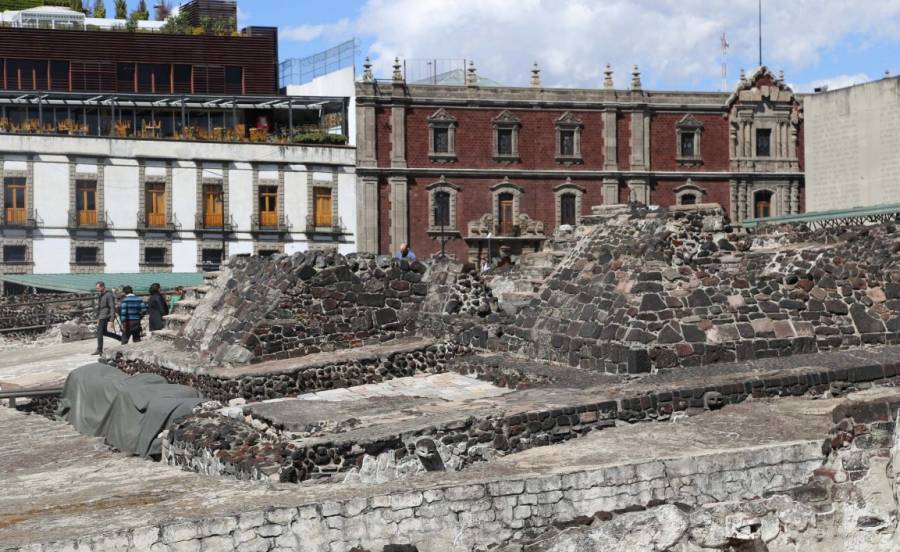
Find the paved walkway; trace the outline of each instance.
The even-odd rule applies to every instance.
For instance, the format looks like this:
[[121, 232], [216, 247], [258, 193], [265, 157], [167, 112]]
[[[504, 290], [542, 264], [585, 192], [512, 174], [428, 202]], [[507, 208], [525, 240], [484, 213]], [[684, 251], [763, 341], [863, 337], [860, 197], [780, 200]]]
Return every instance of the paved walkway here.
[[[40, 340], [30, 344], [24, 344], [20, 347], [10, 348], [0, 351], [0, 389], [9, 390], [19, 387], [55, 387], [63, 384], [69, 372], [83, 365], [98, 361], [97, 357], [90, 354], [96, 349], [96, 339], [65, 343], [54, 343]], [[105, 346], [107, 351], [112, 352], [122, 346], [112, 339], [106, 339]]]
[[[423, 374], [411, 377], [394, 379], [379, 383], [347, 388], [329, 390], [301, 395], [295, 400], [314, 401], [351, 401], [364, 400], [376, 397], [393, 397], [400, 396], [430, 398], [452, 401], [495, 397], [512, 392], [512, 390], [499, 387], [477, 379], [451, 372], [431, 375]], [[274, 402], [280, 399], [276, 399], [268, 402]]]

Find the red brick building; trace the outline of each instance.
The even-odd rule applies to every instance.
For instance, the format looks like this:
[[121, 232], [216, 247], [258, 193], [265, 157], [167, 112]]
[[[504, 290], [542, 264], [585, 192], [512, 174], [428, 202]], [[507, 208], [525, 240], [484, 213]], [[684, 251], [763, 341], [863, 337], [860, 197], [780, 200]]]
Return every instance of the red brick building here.
[[406, 84], [397, 64], [392, 81], [374, 80], [368, 67], [357, 87], [358, 152], [357, 157], [358, 241], [360, 250], [392, 253], [406, 240], [420, 257], [439, 251], [442, 232], [455, 238], [447, 243], [447, 250], [459, 259], [485, 256], [489, 239], [494, 258], [502, 248], [514, 253], [536, 249], [563, 224], [574, 226], [596, 205], [634, 201], [663, 206], [697, 203], [717, 203], [736, 221], [803, 211], [802, 106], [792, 90], [763, 66], [742, 80], [733, 93], [643, 91], [636, 69], [629, 89], [615, 89], [609, 68], [602, 89], [542, 89], [536, 72], [531, 87], [481, 86], [471, 65], [462, 86]]

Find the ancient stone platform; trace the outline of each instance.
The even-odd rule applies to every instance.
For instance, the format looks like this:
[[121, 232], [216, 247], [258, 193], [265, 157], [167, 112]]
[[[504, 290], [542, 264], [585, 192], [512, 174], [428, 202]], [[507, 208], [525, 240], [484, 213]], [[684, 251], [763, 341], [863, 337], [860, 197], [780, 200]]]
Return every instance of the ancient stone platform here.
[[383, 484], [297, 485], [238, 482], [190, 473], [110, 452], [61, 423], [0, 408], [0, 471], [6, 474], [0, 504], [0, 550], [14, 550], [36, 541], [54, 544], [30, 546], [27, 550], [55, 550], [78, 543], [93, 550], [178, 550], [199, 545], [221, 549], [345, 550], [360, 543], [370, 547], [391, 543], [412, 543], [432, 552], [468, 550], [477, 543], [507, 541], [523, 527], [542, 528], [558, 518], [621, 508], [651, 497], [697, 504], [710, 497], [754, 496], [799, 484], [822, 462], [821, 442], [832, 422], [832, 410], [853, 398], [824, 400], [783, 399], [751, 402], [665, 424], [640, 424], [613, 428], [561, 446], [537, 449], [455, 473], [425, 474], [414, 479]]

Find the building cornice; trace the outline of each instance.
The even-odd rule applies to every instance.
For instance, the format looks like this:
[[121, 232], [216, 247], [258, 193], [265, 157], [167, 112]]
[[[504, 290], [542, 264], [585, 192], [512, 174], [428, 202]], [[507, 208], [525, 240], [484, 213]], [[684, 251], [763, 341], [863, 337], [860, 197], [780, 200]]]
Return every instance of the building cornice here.
[[356, 171], [359, 176], [424, 176], [437, 178], [443, 175], [447, 178], [485, 178], [500, 179], [504, 177], [515, 178], [539, 178], [564, 179], [569, 178], [573, 180], [586, 179], [594, 180], [608, 178], [624, 180], [634, 178], [675, 179], [690, 178], [696, 180], [712, 180], [751, 179], [755, 180], [788, 179], [803, 180], [804, 172], [752, 172], [730, 171], [632, 171], [622, 170], [616, 171], [588, 170], [544, 169], [529, 170], [525, 169], [471, 169], [442, 167], [438, 168], [398, 168], [358, 167]]
[[386, 107], [396, 105], [411, 107], [419, 106], [476, 109], [500, 109], [504, 108], [521, 109], [550, 109], [564, 111], [571, 110], [600, 112], [615, 109], [626, 111], [661, 111], [682, 112], [686, 111], [697, 112], [710, 112], [726, 114], [727, 109], [724, 103], [692, 103], [648, 102], [645, 97], [638, 101], [583, 100], [554, 100], [510, 99], [500, 98], [496, 99], [480, 98], [475, 99], [459, 97], [445, 98], [398, 98], [375, 96], [362, 96], [356, 98], [358, 106], [373, 106]]

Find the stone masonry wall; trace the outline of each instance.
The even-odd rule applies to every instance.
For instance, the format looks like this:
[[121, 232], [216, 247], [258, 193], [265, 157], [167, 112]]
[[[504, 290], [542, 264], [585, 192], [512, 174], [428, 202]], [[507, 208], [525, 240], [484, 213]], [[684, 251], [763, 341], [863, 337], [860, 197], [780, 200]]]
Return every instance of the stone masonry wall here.
[[414, 326], [412, 313], [427, 292], [427, 285], [420, 283], [426, 267], [420, 263], [394, 260], [386, 256], [356, 255], [343, 256], [335, 253], [309, 252], [268, 259], [256, 257], [234, 257], [196, 310], [177, 343], [183, 348], [197, 350], [202, 358], [215, 362], [237, 363], [294, 357], [376, 343], [412, 333]]
[[800, 225], [770, 228], [750, 237], [738, 234], [714, 211], [684, 210], [651, 212], [635, 208], [602, 211], [590, 221], [597, 226], [547, 280], [537, 299], [519, 312], [513, 324], [504, 327], [501, 335], [487, 338], [486, 348], [608, 372], [644, 373], [652, 370], [849, 348], [869, 344], [900, 343], [900, 256], [900, 234], [892, 224], [811, 231]]
[[95, 552], [152, 550], [162, 552], [191, 549], [232, 551], [241, 550], [319, 552], [328, 550], [345, 552], [357, 545], [375, 551], [388, 544], [411, 544], [430, 552], [467, 552], [489, 543], [504, 544], [525, 533], [549, 528], [553, 522], [654, 503], [674, 502], [693, 506], [711, 502], [755, 497], [803, 483], [811, 471], [823, 462], [819, 442], [803, 442], [761, 449], [729, 451], [703, 456], [661, 460], [553, 474], [528, 476], [494, 481], [457, 482], [414, 490], [399, 490], [375, 496], [358, 496], [205, 519], [168, 521], [164, 524], [77, 539], [73, 541], [32, 545], [18, 550], [30, 552], [85, 548]]

